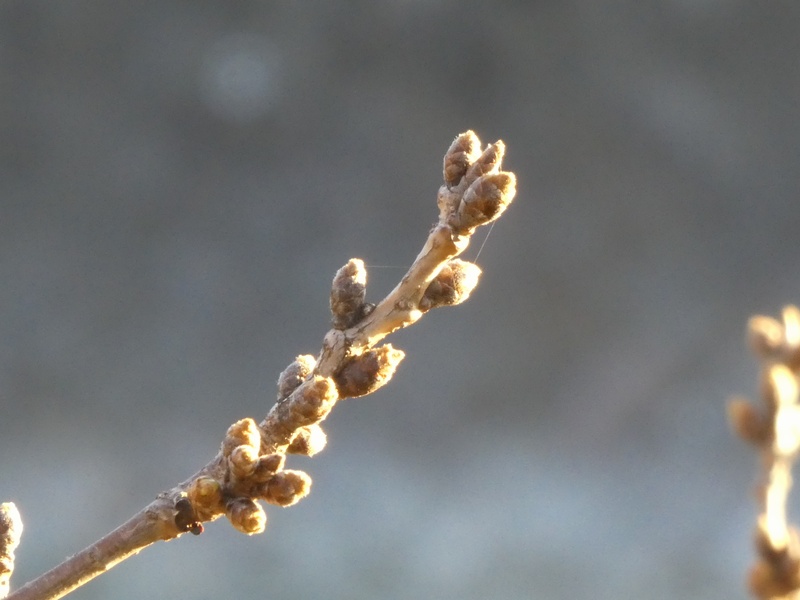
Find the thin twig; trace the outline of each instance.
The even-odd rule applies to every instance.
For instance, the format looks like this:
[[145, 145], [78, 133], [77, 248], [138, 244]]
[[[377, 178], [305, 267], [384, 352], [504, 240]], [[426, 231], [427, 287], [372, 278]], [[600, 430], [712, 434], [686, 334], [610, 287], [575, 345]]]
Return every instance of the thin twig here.
[[231, 425], [215, 458], [189, 479], [162, 494], [123, 525], [58, 566], [12, 593], [7, 600], [51, 600], [61, 597], [154, 542], [174, 539], [187, 532], [199, 535], [205, 523], [225, 515], [236, 529], [248, 535], [263, 532], [268, 518], [258, 500], [289, 507], [309, 493], [311, 480], [305, 472], [283, 469], [287, 454], [313, 455], [324, 447], [326, 436], [319, 425], [338, 400], [369, 394], [388, 382], [405, 353], [388, 344], [375, 347], [387, 335], [418, 320], [429, 309], [464, 302], [478, 282], [480, 270], [476, 265], [455, 258], [466, 248], [475, 229], [498, 218], [515, 196], [515, 176], [500, 170], [505, 146], [499, 141], [482, 151], [477, 136], [471, 130], [458, 136], [444, 156], [444, 184], [438, 194], [439, 217], [417, 258], [397, 286], [376, 306], [366, 302], [366, 270], [361, 260], [352, 258], [335, 276], [331, 293], [332, 329], [325, 335], [318, 359], [308, 355], [299, 356], [284, 370], [278, 381], [278, 400], [261, 424], [247, 417]]

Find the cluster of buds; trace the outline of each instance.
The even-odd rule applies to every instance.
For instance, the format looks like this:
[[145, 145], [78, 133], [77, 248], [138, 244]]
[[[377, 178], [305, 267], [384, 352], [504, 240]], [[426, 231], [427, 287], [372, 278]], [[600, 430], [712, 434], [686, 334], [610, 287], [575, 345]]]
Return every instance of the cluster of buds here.
[[513, 173], [501, 170], [505, 147], [501, 140], [489, 145], [481, 152], [479, 138], [470, 130], [456, 137], [444, 157], [443, 173], [445, 185], [440, 188], [438, 200], [441, 220], [449, 225], [457, 235], [471, 235], [475, 228], [495, 220], [501, 215], [513, 199], [516, 191], [516, 179]]
[[749, 575], [749, 588], [755, 597], [763, 600], [781, 598], [800, 591], [800, 540], [797, 530], [788, 524], [786, 507], [791, 484], [791, 469], [800, 449], [800, 310], [793, 306], [784, 308], [782, 322], [766, 316], [755, 316], [749, 321], [748, 334], [751, 347], [762, 363], [762, 370], [760, 394], [762, 401], [759, 407], [744, 399], [736, 398], [728, 403], [728, 413], [731, 425], [737, 435], [754, 446], [760, 453], [765, 471], [764, 482], [759, 491], [762, 511], [756, 527], [755, 544], [758, 558]]

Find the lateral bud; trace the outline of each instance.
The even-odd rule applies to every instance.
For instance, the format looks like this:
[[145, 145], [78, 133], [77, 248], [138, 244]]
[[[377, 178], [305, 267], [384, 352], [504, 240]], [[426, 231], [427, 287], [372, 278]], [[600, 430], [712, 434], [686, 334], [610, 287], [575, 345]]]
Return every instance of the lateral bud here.
[[297, 432], [287, 448], [287, 453], [308, 456], [313, 456], [325, 448], [327, 441], [327, 437], [321, 426], [315, 424], [307, 427], [300, 428]]
[[433, 308], [458, 304], [466, 300], [477, 285], [482, 270], [475, 264], [459, 259], [452, 259], [445, 264], [426, 290], [418, 305], [419, 310], [425, 312]]
[[385, 385], [392, 377], [397, 367], [405, 355], [404, 351], [393, 348], [390, 343], [372, 349], [350, 360], [334, 377], [340, 398], [352, 398], [366, 395]]
[[314, 368], [317, 360], [311, 355], [298, 355], [294, 361], [281, 372], [278, 381], [278, 401], [288, 396], [310, 375]]
[[222, 445], [222, 451], [225, 456], [229, 456], [234, 449], [242, 445], [251, 447], [258, 451], [261, 444], [261, 432], [257, 424], [253, 419], [248, 417], [240, 420], [232, 424], [228, 429]]
[[346, 329], [354, 325], [366, 315], [367, 307], [365, 302], [367, 274], [363, 261], [359, 259], [351, 259], [345, 265], [338, 270], [333, 280], [330, 297], [330, 307], [332, 315], [332, 326], [336, 329]]
[[267, 516], [264, 510], [258, 503], [251, 499], [242, 497], [230, 500], [226, 506], [226, 516], [237, 530], [248, 535], [252, 535], [262, 533], [265, 529], [267, 521]]
[[289, 470], [279, 472], [275, 475], [262, 487], [261, 496], [264, 500], [272, 504], [284, 507], [290, 506], [296, 503], [306, 496], [310, 491], [312, 482], [310, 476], [303, 471]]

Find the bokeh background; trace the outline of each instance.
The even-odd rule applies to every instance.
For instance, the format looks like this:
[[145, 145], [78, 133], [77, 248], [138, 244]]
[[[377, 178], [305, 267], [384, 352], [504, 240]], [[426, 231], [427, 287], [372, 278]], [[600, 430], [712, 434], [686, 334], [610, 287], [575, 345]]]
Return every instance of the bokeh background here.
[[[757, 458], [727, 432], [723, 403], [729, 395], [755, 391], [757, 368], [742, 340], [747, 317], [800, 301], [798, 165], [800, 161], [800, 3], [733, 0], [498, 1], [400, 0], [390, 2], [5, 0], [0, 15], [0, 499], [17, 501], [27, 525], [13, 583], [25, 582], [97, 538], [212, 457], [229, 423], [244, 416], [262, 417], [273, 403], [277, 374], [299, 353], [316, 353], [327, 326], [330, 278], [349, 257], [362, 257], [370, 268], [371, 300], [390, 290], [419, 249], [435, 216], [442, 156], [455, 134], [472, 127], [486, 143], [502, 137], [508, 147], [506, 166], [519, 175], [518, 196], [481, 251], [482, 283], [466, 305], [435, 312], [391, 341], [409, 353], [392, 384], [371, 397], [341, 404], [327, 422], [329, 445], [318, 458], [291, 461], [314, 477], [313, 493], [293, 509], [270, 508], [267, 533], [247, 539], [220, 520], [201, 535], [153, 547], [73, 594], [76, 598], [605, 599], [744, 599]], [[465, 256], [474, 259], [483, 232]]]

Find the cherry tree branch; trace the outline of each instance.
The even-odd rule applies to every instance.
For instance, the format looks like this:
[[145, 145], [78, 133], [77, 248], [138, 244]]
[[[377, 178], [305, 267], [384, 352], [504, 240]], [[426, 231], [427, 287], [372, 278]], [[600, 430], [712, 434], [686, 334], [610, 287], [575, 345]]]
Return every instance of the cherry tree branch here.
[[792, 305], [783, 309], [782, 322], [766, 316], [756, 316], [750, 319], [748, 333], [751, 347], [762, 363], [761, 388], [761, 403], [758, 407], [743, 399], [735, 398], [728, 403], [728, 413], [731, 424], [737, 435], [754, 446], [761, 457], [762, 481], [758, 489], [759, 515], [754, 536], [757, 558], [748, 576], [748, 586], [754, 597], [763, 600], [800, 599], [800, 537], [796, 528], [788, 523], [787, 505], [792, 483], [792, 468], [800, 450], [800, 310]]
[[319, 356], [299, 355], [278, 377], [278, 401], [260, 423], [248, 417], [230, 425], [216, 457], [187, 480], [164, 492], [131, 519], [90, 546], [8, 596], [8, 600], [50, 600], [61, 597], [156, 541], [174, 539], [187, 532], [200, 535], [206, 523], [225, 515], [236, 529], [249, 535], [263, 532], [268, 518], [259, 501], [290, 507], [309, 493], [312, 479], [304, 472], [283, 468], [288, 454], [314, 455], [324, 447], [326, 438], [320, 424], [339, 400], [369, 394], [388, 382], [405, 353], [387, 344], [378, 346], [382, 339], [397, 329], [411, 325], [432, 308], [457, 304], [467, 299], [479, 280], [480, 268], [456, 257], [465, 250], [475, 229], [500, 217], [515, 195], [515, 175], [501, 170], [505, 145], [499, 141], [481, 150], [479, 138], [470, 131], [458, 135], [444, 157], [444, 183], [438, 194], [439, 217], [417, 258], [396, 287], [377, 306], [366, 302], [366, 268], [360, 259], [351, 259], [334, 276], [330, 300], [333, 328], [325, 335]]

